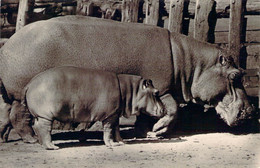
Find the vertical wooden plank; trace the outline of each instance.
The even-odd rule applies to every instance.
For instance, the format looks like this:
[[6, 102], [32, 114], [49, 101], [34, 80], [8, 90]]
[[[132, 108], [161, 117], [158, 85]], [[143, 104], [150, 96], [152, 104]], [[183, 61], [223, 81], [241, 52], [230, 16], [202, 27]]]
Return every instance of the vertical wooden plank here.
[[[258, 59], [258, 69], [257, 67], [258, 73], [257, 71], [258, 77], [258, 112], [260, 112], [260, 59]], [[259, 115], [259, 119], [258, 120], [260, 125], [260, 113]]]
[[93, 4], [92, 0], [85, 1], [81, 0], [77, 0], [77, 5], [76, 14], [78, 15], [89, 16], [93, 15], [93, 8], [94, 2]]
[[123, 0], [122, 5], [122, 16], [121, 21], [124, 22], [137, 22], [138, 20], [138, 12], [139, 4], [139, 0]]
[[194, 29], [194, 38], [195, 38], [202, 41], [206, 41], [206, 42], [210, 41], [209, 36], [210, 28], [209, 21], [213, 22], [210, 20], [215, 18], [211, 18], [209, 19], [211, 12], [215, 10], [215, 1], [213, 0], [196, 0], [195, 16]]
[[16, 32], [26, 25], [27, 24], [29, 23], [29, 19], [31, 15], [32, 17], [34, 5], [34, 0], [20, 0], [19, 3], [18, 13], [17, 17], [16, 28]]
[[159, 0], [145, 0], [145, 6], [146, 10], [145, 19], [144, 23], [147, 24], [153, 25], [157, 25], [159, 17]]
[[240, 58], [241, 42], [242, 28], [243, 28], [242, 23], [244, 10], [243, 12], [243, 0], [230, 0], [230, 12], [229, 31], [229, 49], [232, 53], [234, 58], [235, 63], [239, 66], [240, 66], [239, 62]]
[[186, 0], [171, 0], [170, 3], [169, 17], [168, 28], [169, 31], [172, 32], [182, 33], [183, 21], [184, 2]]

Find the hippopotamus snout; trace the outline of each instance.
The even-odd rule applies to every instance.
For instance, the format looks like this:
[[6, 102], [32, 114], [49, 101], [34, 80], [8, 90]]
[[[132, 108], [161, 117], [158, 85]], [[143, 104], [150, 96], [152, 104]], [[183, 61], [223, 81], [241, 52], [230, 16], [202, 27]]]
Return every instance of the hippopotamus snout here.
[[253, 120], [257, 118], [259, 114], [259, 112], [258, 112], [253, 104], [252, 104], [248, 106], [243, 108], [244, 109], [240, 110], [238, 114], [237, 113], [236, 121], [231, 124], [230, 126], [233, 127], [237, 126], [244, 123], [249, 120]]

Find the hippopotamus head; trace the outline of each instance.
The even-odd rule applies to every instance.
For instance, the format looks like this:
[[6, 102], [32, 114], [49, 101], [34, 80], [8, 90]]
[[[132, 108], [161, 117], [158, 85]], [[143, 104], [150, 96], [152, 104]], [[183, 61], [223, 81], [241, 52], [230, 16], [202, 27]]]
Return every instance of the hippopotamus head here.
[[164, 107], [159, 97], [159, 91], [153, 85], [152, 81], [149, 79], [144, 79], [140, 76], [125, 74], [119, 74], [118, 77], [120, 83], [121, 95], [123, 101], [124, 111], [123, 115], [127, 118], [132, 115], [138, 115], [141, 113], [146, 114], [153, 117], [162, 117], [164, 114]]
[[242, 84], [242, 78], [244, 73], [242, 69], [238, 68], [234, 63], [233, 58], [223, 51], [222, 50], [216, 60], [212, 60], [211, 64], [201, 66], [199, 67], [205, 69], [202, 71], [195, 71], [194, 76], [196, 76], [195, 81], [192, 85], [192, 95], [195, 101], [196, 102], [200, 101], [205, 102], [214, 106], [217, 112], [226, 123], [230, 126], [235, 126], [244, 121], [251, 118], [253, 113], [253, 106], [250, 105], [244, 88]]
[[136, 96], [135, 103], [133, 103], [134, 107], [135, 110], [137, 114], [140, 114], [140, 112], [147, 114], [153, 117], [162, 117], [164, 114], [164, 109], [161, 101], [159, 97], [159, 93], [158, 89], [154, 88], [152, 81], [148, 79], [145, 79], [141, 81], [142, 84], [140, 85]]

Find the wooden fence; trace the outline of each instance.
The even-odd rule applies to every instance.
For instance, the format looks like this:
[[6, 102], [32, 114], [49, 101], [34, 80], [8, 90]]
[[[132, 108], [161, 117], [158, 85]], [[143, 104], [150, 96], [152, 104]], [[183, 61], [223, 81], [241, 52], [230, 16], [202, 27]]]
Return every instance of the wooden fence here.
[[[239, 66], [247, 70], [247, 74], [245, 77], [245, 86], [250, 96], [257, 96], [260, 94], [259, 87], [259, 67], [260, 63], [259, 59], [260, 51], [260, 1], [258, 0], [3, 0], [1, 5], [2, 13], [6, 12], [8, 14], [12, 11], [18, 11], [16, 26], [16, 31], [28, 23], [39, 19], [39, 15], [42, 14], [49, 16], [40, 18], [47, 18], [60, 15], [75, 14], [106, 18], [126, 22], [139, 22], [164, 27], [168, 29], [172, 32], [182, 33], [193, 37], [199, 40], [209, 42], [230, 49], [234, 56], [235, 60]], [[37, 9], [45, 9], [40, 12], [36, 13]], [[19, 11], [18, 8], [18, 1], [19, 1]]]

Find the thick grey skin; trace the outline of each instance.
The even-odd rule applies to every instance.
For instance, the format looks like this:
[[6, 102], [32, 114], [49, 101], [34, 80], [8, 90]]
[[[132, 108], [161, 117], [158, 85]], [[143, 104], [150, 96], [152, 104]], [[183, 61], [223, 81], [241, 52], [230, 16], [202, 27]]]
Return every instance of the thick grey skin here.
[[17, 101], [10, 102], [7, 98], [7, 94], [1, 79], [0, 80], [0, 134], [0, 142], [7, 142], [8, 140], [8, 135], [13, 127], [16, 131], [21, 137], [25, 143], [33, 143], [37, 142], [37, 140], [34, 136], [34, 132], [32, 129], [31, 124], [31, 120], [29, 111], [22, 105]]
[[163, 114], [163, 107], [161, 101], [155, 96], [158, 92], [148, 80], [143, 79], [139, 76], [129, 75], [117, 75], [113, 73], [102, 71], [95, 71], [87, 69], [65, 66], [50, 69], [39, 74], [31, 80], [24, 90], [24, 98], [21, 104], [26, 104], [30, 112], [35, 118], [35, 122], [33, 127], [37, 134], [40, 142], [46, 149], [59, 149], [51, 141], [51, 128], [53, 120], [55, 119], [62, 122], [87, 123], [92, 123], [96, 121], [102, 121], [104, 129], [104, 141], [107, 146], [115, 146], [122, 142], [119, 131], [119, 117], [123, 115], [128, 118], [131, 115], [137, 115], [141, 112], [145, 111], [145, 113], [155, 117], [161, 117]]
[[[79, 16], [66, 16], [38, 22], [28, 25], [12, 36], [0, 50], [0, 76], [2, 79], [10, 100], [21, 100], [20, 95], [21, 91], [31, 78], [40, 72], [52, 67], [66, 65], [71, 65], [79, 67], [105, 70], [117, 73], [123, 73], [139, 75], [152, 80], [158, 88], [162, 97], [162, 101], [166, 104], [167, 114], [156, 123], [153, 130], [159, 134], [168, 130], [170, 123], [176, 119], [179, 104], [188, 102], [193, 100], [200, 103], [210, 103], [216, 106], [218, 112], [230, 126], [237, 125], [239, 120], [248, 118], [251, 114], [252, 108], [248, 101], [247, 96], [240, 81], [236, 82], [240, 86], [235, 88], [236, 93], [230, 93], [228, 76], [232, 73], [236, 73], [239, 77], [241, 73], [233, 64], [228, 61], [228, 55], [225, 51], [207, 43], [200, 42], [194, 39], [180, 34], [172, 33], [165, 29], [147, 25], [134, 23], [121, 23], [102, 19]], [[229, 99], [228, 107], [219, 104], [225, 95], [233, 95]], [[242, 118], [237, 118], [243, 109], [245, 113]]]
[[4, 86], [0, 78], [0, 134], [0, 142], [7, 142], [8, 138], [8, 135], [10, 131], [12, 126], [11, 127], [10, 115], [11, 107], [10, 102], [6, 102], [6, 98], [4, 97], [6, 94], [4, 88]]

